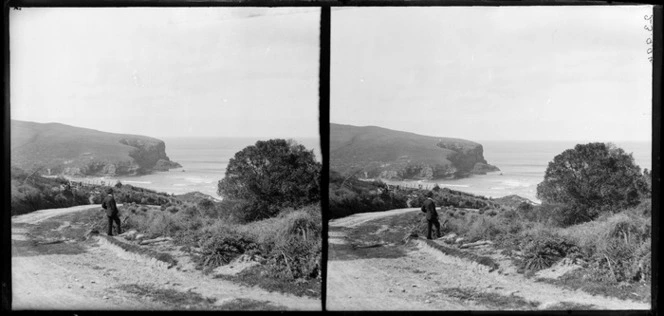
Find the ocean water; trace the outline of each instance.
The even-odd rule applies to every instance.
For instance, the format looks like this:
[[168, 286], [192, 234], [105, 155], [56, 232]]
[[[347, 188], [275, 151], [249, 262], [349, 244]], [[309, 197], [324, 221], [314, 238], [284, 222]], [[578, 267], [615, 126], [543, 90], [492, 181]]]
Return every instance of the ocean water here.
[[[497, 166], [502, 171], [481, 175], [475, 175], [468, 178], [454, 180], [420, 181], [408, 182], [410, 186], [420, 184], [424, 187], [432, 188], [435, 183], [442, 187], [447, 187], [451, 189], [495, 198], [515, 194], [529, 199], [538, 203], [542, 202], [536, 196], [536, 189], [538, 184], [543, 181], [545, 172], [549, 162], [557, 155], [567, 149], [571, 149], [578, 143], [588, 143], [586, 142], [544, 142], [522, 141], [478, 141], [484, 147], [484, 156], [488, 163]], [[651, 142], [614, 142], [614, 144], [633, 155], [636, 164], [640, 166], [642, 170], [645, 168], [652, 169], [651, 148]]]
[[[215, 198], [220, 198], [217, 194], [217, 183], [224, 177], [225, 171], [230, 159], [239, 151], [248, 146], [254, 145], [256, 141], [264, 139], [254, 138], [162, 138], [166, 145], [166, 152], [170, 159], [181, 164], [182, 168], [172, 169], [166, 172], [157, 172], [148, 175], [127, 177], [108, 177], [96, 178], [97, 181], [104, 181], [114, 183], [119, 180], [124, 184], [129, 184], [136, 186], [167, 193], [180, 194], [196, 191], [202, 192]], [[295, 141], [309, 149], [313, 149], [318, 161], [322, 161], [319, 138], [294, 138]]]
[[[410, 186], [419, 184], [431, 188], [436, 183], [440, 186], [456, 190], [495, 198], [515, 194], [540, 203], [536, 196], [536, 187], [543, 179], [547, 165], [557, 155], [568, 149], [572, 148], [579, 142], [489, 141], [477, 141], [483, 145], [485, 159], [491, 164], [499, 167], [502, 171], [483, 175], [477, 175], [458, 180], [414, 181], [407, 182]], [[149, 175], [130, 177], [98, 178], [96, 179], [114, 183], [118, 180], [123, 183], [167, 193], [181, 194], [198, 191], [219, 199], [216, 193], [218, 181], [224, 177], [225, 169], [230, 159], [237, 152], [259, 140], [254, 138], [163, 138], [166, 144], [166, 152], [171, 160], [179, 163], [184, 167], [164, 172], [157, 172]], [[614, 142], [617, 146], [632, 154], [639, 167], [651, 169], [651, 142]], [[301, 138], [295, 140], [309, 149], [313, 149], [318, 161], [322, 161], [319, 138]], [[399, 182], [387, 181], [393, 184], [399, 184]]]

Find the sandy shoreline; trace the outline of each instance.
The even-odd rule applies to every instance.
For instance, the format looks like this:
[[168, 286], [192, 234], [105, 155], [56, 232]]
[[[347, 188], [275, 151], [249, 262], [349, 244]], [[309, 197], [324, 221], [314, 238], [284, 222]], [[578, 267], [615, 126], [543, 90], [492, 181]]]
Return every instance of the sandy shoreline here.
[[[360, 179], [363, 181], [372, 181], [377, 180], [385, 183], [393, 187], [398, 186], [408, 188], [431, 190], [436, 184], [441, 188], [447, 188], [453, 190], [494, 199], [512, 195], [516, 195], [530, 200], [537, 204], [541, 204], [540, 200], [536, 198], [535, 194], [536, 184], [527, 184], [518, 182], [508, 175], [504, 177], [502, 172], [492, 172], [485, 175], [478, 175], [466, 178], [458, 179], [415, 180], [400, 180], [378, 179]], [[503, 183], [502, 189], [498, 186]]]
[[[207, 196], [214, 200], [219, 201], [223, 199], [216, 196], [211, 195], [207, 193], [195, 190], [192, 190], [185, 193], [154, 188], [149, 187], [154, 183], [151, 181], [131, 180], [126, 179], [117, 179], [119, 178], [100, 176], [80, 177], [64, 175], [59, 175], [70, 181], [77, 182], [94, 185], [101, 185], [114, 186], [119, 182], [123, 184], [127, 184], [132, 186], [154, 191], [161, 193], [180, 195], [194, 192], [198, 192]], [[52, 175], [48, 176], [43, 176], [49, 178], [54, 178], [59, 177], [56, 175]]]

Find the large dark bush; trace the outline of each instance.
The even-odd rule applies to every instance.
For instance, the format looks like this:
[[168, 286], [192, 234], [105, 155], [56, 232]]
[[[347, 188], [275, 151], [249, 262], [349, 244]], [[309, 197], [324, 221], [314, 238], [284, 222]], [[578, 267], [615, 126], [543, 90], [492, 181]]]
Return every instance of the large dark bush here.
[[243, 201], [248, 205], [244, 210], [249, 213], [244, 216], [249, 220], [255, 220], [273, 216], [281, 209], [287, 207], [298, 207], [320, 201], [320, 178], [321, 164], [316, 161], [313, 152], [294, 142], [281, 139], [274, 139], [266, 141], [258, 141], [255, 145], [249, 146], [238, 152], [230, 159], [224, 178], [218, 182], [218, 194], [224, 198]]
[[544, 203], [569, 205], [568, 210], [576, 212], [583, 211], [588, 221], [596, 218], [600, 213], [609, 211], [614, 212], [639, 204], [642, 198], [649, 195], [648, 186], [644, 176], [637, 165], [635, 165], [632, 155], [610, 144], [599, 143], [577, 144], [574, 149], [569, 149], [558, 155], [550, 162], [546, 171], [544, 181], [537, 186], [537, 195]]

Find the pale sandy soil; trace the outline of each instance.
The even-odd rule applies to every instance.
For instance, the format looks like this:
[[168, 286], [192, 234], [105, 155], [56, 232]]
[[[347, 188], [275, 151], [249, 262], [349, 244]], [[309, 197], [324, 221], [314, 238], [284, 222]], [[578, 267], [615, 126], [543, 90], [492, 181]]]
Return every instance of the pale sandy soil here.
[[[553, 308], [575, 304], [590, 306], [594, 309], [650, 309], [650, 304], [591, 295], [578, 290], [569, 290], [529, 279], [520, 274], [515, 273], [508, 260], [494, 256], [502, 268], [492, 272], [486, 267], [467, 260], [447, 255], [429, 246], [422, 240], [414, 240], [415, 246], [405, 256], [396, 258], [363, 258], [348, 260], [333, 257], [334, 252], [330, 252], [327, 275], [327, 310], [481, 310], [496, 309], [495, 305], [485, 304], [481, 301], [459, 299], [449, 295], [450, 289], [459, 288], [485, 295], [496, 294], [503, 296], [514, 296], [528, 302], [533, 302], [533, 306], [524, 306], [520, 308], [531, 310]], [[409, 212], [420, 211], [416, 209], [401, 209], [384, 212], [355, 214], [348, 217], [330, 221], [330, 227], [337, 228], [357, 227], [373, 219]], [[330, 232], [329, 244], [341, 245], [349, 241], [341, 231]]]
[[[146, 296], [129, 293], [119, 287], [123, 285], [134, 285], [173, 290], [184, 293], [188, 292], [199, 293], [202, 297], [215, 299], [212, 307], [227, 304], [239, 299], [261, 302], [280, 309], [311, 310], [321, 310], [321, 300], [267, 291], [256, 287], [248, 287], [203, 275], [200, 271], [192, 269], [192, 264], [180, 258], [178, 266], [168, 269], [124, 252], [120, 249], [97, 237], [85, 243], [85, 252], [77, 254], [59, 254], [39, 255], [17, 252], [16, 247], [12, 246], [12, 309], [17, 310], [33, 309], [98, 310], [114, 309], [131, 310], [160, 309], [191, 309], [210, 308], [210, 305], [176, 306], [153, 300]], [[44, 220], [69, 213], [99, 208], [97, 206], [81, 206], [64, 209], [46, 210], [19, 216], [12, 217], [12, 241], [25, 241], [33, 236], [26, 236], [26, 228], [16, 227], [18, 223], [38, 224]], [[63, 223], [60, 227], [66, 227], [67, 223]], [[160, 245], [162, 249], [169, 245]]]

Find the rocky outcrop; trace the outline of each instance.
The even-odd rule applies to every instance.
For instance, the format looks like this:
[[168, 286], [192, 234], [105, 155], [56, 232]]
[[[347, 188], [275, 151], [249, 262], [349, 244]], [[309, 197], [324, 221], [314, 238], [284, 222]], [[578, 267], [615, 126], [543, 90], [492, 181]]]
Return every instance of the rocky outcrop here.
[[134, 147], [129, 153], [130, 156], [138, 167], [136, 170], [137, 173], [147, 173], [153, 171], [168, 171], [169, 169], [181, 167], [178, 163], [170, 161], [170, 160], [165, 151], [165, 144], [163, 141], [154, 139], [132, 137], [134, 138], [124, 138], [119, 141], [122, 144]]
[[175, 162], [165, 159], [159, 159], [152, 169], [152, 170], [157, 171], [167, 171], [170, 169], [178, 168], [182, 167], [179, 163]]
[[486, 174], [490, 172], [496, 172], [501, 170], [498, 167], [484, 163], [480, 162], [477, 162], [474, 166], [472, 170], [469, 172], [472, 174]]
[[165, 143], [161, 140], [145, 136], [108, 133], [90, 129], [75, 127], [57, 123], [36, 123], [11, 120], [11, 165], [26, 170], [36, 170], [53, 175], [62, 174], [77, 176], [116, 176], [145, 174], [155, 171], [168, 171], [169, 169], [181, 167], [178, 163], [171, 161], [166, 154]]
[[499, 171], [497, 167], [491, 165], [484, 159], [482, 145], [471, 141], [460, 139], [425, 136], [412, 133], [391, 130], [373, 126], [363, 127], [335, 124], [331, 124], [330, 135], [330, 168], [344, 174], [354, 174], [361, 178], [406, 179], [427, 179], [460, 178], [469, 176], [473, 174], [484, 174], [488, 172]]

